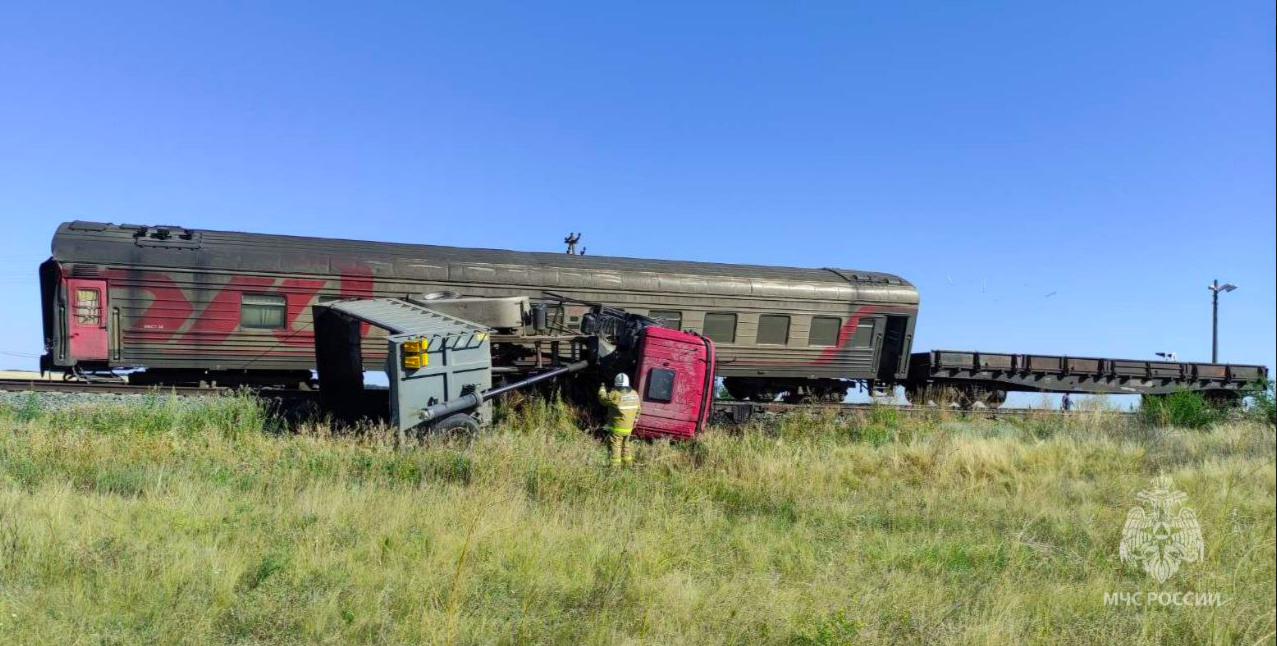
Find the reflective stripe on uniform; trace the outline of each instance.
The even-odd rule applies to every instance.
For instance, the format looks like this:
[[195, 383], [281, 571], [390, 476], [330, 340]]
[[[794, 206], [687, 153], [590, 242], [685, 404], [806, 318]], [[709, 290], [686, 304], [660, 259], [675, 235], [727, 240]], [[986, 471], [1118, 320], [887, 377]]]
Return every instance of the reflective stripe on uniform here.
[[609, 426], [615, 435], [629, 435], [634, 427], [641, 410], [641, 397], [633, 390], [607, 392], [602, 386], [599, 392], [599, 400], [609, 408]]

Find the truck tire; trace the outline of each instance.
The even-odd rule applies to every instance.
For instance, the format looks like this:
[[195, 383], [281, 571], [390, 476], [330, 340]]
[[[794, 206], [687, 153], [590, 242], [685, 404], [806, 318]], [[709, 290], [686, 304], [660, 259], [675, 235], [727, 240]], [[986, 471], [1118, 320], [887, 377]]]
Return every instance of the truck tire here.
[[477, 420], [471, 415], [464, 413], [455, 413], [431, 426], [428, 432], [450, 435], [461, 436], [473, 436], [478, 434], [480, 430], [480, 426]]

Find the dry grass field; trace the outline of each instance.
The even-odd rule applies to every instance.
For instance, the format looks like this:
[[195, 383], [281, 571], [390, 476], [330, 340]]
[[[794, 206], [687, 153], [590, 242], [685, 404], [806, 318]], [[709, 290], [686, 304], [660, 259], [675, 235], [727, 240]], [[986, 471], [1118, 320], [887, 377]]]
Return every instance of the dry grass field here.
[[[383, 431], [335, 436], [310, 428], [280, 433], [253, 399], [230, 397], [194, 404], [161, 398], [136, 403], [44, 409], [34, 404], [0, 406], [0, 644], [746, 644], [1273, 643], [1274, 627], [1275, 440], [1271, 425], [1233, 420], [1203, 431], [1157, 427], [1100, 411], [1066, 421], [969, 421], [940, 412], [923, 419], [903, 419], [886, 409], [855, 419], [792, 417], [767, 429], [713, 430], [697, 443], [644, 445], [634, 469], [609, 471], [599, 443], [577, 428], [563, 408], [529, 405], [477, 440], [434, 440], [399, 449]], [[1126, 513], [1158, 474], [1169, 475], [1198, 515], [1205, 546], [1201, 561], [1186, 564], [1162, 585], [1118, 556]], [[1104, 593], [1217, 592], [1220, 606], [1106, 605]]]

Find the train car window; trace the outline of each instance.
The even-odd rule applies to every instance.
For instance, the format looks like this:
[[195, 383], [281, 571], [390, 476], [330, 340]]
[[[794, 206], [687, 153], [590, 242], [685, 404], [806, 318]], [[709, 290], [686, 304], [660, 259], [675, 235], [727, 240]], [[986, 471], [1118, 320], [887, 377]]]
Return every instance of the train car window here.
[[286, 305], [286, 298], [281, 295], [253, 294], [242, 294], [241, 299], [241, 327], [259, 329], [281, 329], [285, 327]]
[[785, 345], [788, 341], [790, 317], [785, 315], [760, 315], [756, 343], [763, 344]]
[[809, 336], [809, 345], [816, 346], [833, 346], [837, 344], [841, 321], [839, 317], [824, 317], [818, 316], [812, 318]]
[[75, 292], [74, 313], [77, 323], [88, 325], [101, 325], [101, 312], [100, 293], [98, 289], [78, 288]]
[[682, 324], [682, 316], [680, 311], [652, 310], [646, 315], [650, 318], [656, 321], [665, 327], [676, 330], [681, 330]]
[[872, 347], [876, 323], [876, 319], [868, 318], [870, 319], [863, 319], [858, 322], [856, 330], [851, 343], [852, 347], [859, 348], [865, 348]]
[[716, 343], [734, 343], [736, 336], [737, 315], [730, 313], [707, 313], [704, 318], [703, 334]]

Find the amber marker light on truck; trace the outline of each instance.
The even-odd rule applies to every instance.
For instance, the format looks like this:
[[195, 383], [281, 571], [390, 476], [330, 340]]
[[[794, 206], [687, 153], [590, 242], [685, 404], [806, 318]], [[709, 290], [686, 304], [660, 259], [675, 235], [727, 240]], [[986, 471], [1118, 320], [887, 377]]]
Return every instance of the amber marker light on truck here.
[[428, 365], [428, 356], [426, 352], [428, 344], [421, 339], [414, 339], [403, 343], [401, 347], [402, 357], [402, 365], [404, 369], [419, 369]]

